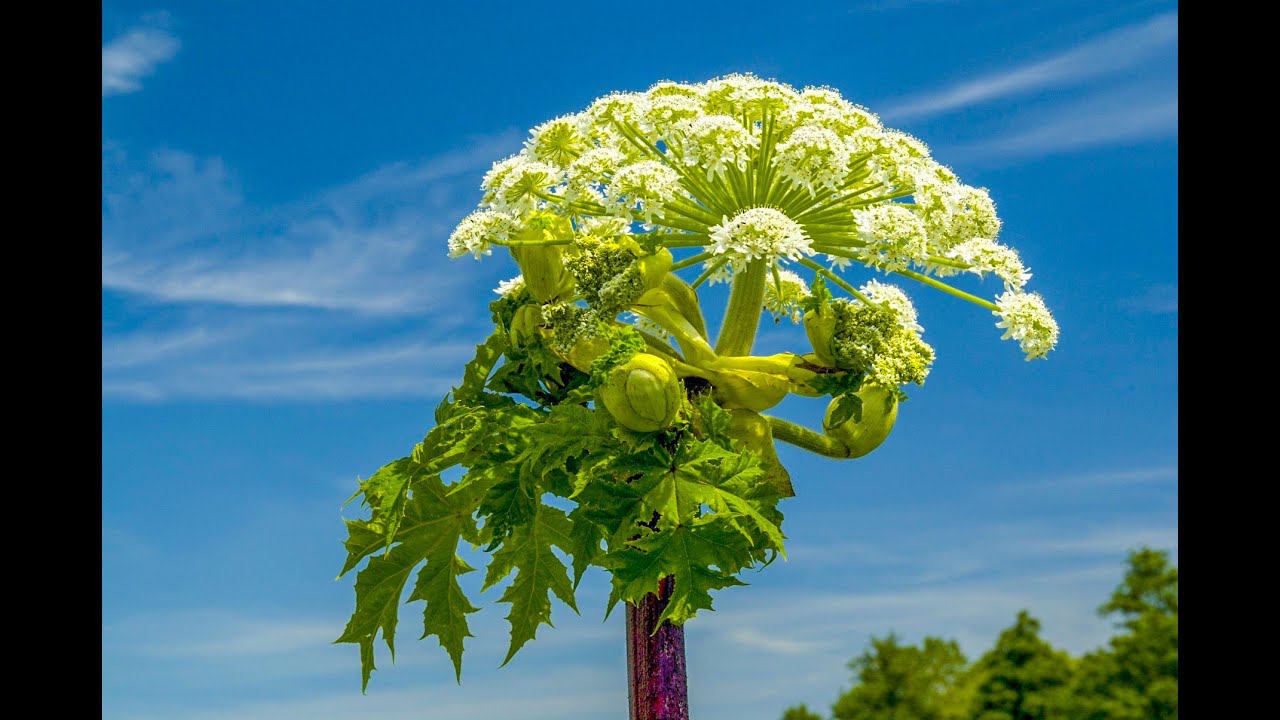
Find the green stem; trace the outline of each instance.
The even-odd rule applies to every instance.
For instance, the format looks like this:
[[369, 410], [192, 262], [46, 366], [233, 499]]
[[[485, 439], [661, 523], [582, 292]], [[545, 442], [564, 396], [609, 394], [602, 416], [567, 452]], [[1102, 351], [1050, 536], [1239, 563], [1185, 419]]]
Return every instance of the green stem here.
[[689, 267], [705, 260], [711, 257], [712, 253], [708, 252], [704, 252], [674, 263], [669, 270], [675, 271]]
[[843, 443], [829, 436], [819, 433], [797, 424], [775, 417], [766, 415], [765, 418], [769, 421], [774, 439], [782, 441], [824, 456], [840, 459], [849, 459], [853, 452]]
[[727, 256], [721, 256], [721, 257], [709, 263], [704, 270], [689, 287], [695, 289], [708, 279], [729, 260]]
[[834, 283], [859, 300], [870, 305], [870, 299], [842, 278], [819, 264], [807, 258], [803, 258], [799, 262], [804, 266], [813, 270]]
[[715, 348], [717, 353], [723, 355], [745, 355], [750, 353], [762, 313], [766, 281], [767, 261], [755, 260], [750, 262], [742, 272], [735, 274], [722, 326]]
[[958, 289], [940, 281], [910, 270], [901, 270], [892, 272], [911, 278], [940, 290], [951, 295], [978, 305], [994, 312], [999, 310], [997, 305], [984, 299]]

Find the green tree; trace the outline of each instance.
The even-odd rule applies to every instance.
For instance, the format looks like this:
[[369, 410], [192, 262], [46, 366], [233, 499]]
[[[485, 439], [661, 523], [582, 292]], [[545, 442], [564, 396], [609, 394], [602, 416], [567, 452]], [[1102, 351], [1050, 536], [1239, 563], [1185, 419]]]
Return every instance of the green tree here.
[[1178, 569], [1170, 566], [1167, 553], [1144, 547], [1130, 553], [1125, 578], [1106, 603], [1099, 608], [1100, 615], [1118, 618], [1122, 632], [1111, 639], [1108, 647], [1088, 654], [1081, 661], [1073, 685], [1070, 717], [1074, 720], [1175, 720], [1178, 716], [1177, 690], [1178, 672]]
[[1039, 636], [1040, 622], [1024, 611], [1019, 612], [1015, 624], [1002, 632], [993, 648], [978, 660], [976, 670], [981, 676], [975, 699], [975, 720], [1054, 720], [1065, 717], [1068, 686], [1071, 676], [1071, 661], [1065, 653], [1056, 650]]
[[786, 709], [783, 714], [781, 720], [824, 720], [821, 715], [808, 709], [806, 704], [801, 704]]
[[967, 661], [957, 643], [927, 636], [920, 646], [902, 645], [893, 633], [884, 638], [872, 638], [870, 648], [849, 663], [858, 683], [837, 700], [832, 709], [833, 720], [960, 720], [963, 716], [964, 704], [956, 700], [957, 682], [966, 669]]

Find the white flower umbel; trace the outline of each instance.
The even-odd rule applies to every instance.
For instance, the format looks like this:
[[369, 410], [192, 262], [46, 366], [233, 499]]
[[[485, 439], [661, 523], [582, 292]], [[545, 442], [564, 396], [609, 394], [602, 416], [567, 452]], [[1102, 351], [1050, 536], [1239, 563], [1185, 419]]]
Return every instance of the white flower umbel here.
[[815, 125], [804, 125], [793, 130], [786, 140], [777, 146], [776, 162], [779, 174], [815, 194], [823, 187], [834, 191], [842, 185], [849, 170], [852, 149], [835, 131]]
[[1058, 325], [1039, 294], [1009, 290], [996, 298], [997, 310], [992, 313], [1001, 319], [995, 326], [1006, 329], [1001, 339], [1016, 339], [1028, 360], [1045, 357], [1057, 344], [1059, 333]]
[[491, 254], [491, 244], [506, 241], [514, 231], [514, 222], [510, 216], [493, 210], [481, 210], [472, 213], [461, 220], [448, 239], [448, 250], [450, 258], [457, 258], [470, 253], [477, 259], [484, 255]]
[[724, 115], [710, 115], [696, 118], [684, 126], [678, 141], [685, 165], [703, 168], [710, 179], [725, 175], [729, 167], [735, 167], [740, 171], [744, 171], [760, 141], [735, 118]]
[[657, 215], [661, 214], [665, 204], [676, 198], [680, 190], [679, 176], [677, 172], [657, 160], [645, 160], [622, 167], [614, 175], [608, 187], [609, 201], [618, 212], [626, 213], [636, 209], [643, 214], [646, 222], [652, 222]]
[[550, 194], [552, 188], [560, 184], [562, 180], [562, 172], [554, 166], [538, 161], [527, 160], [512, 165], [505, 174], [494, 195], [492, 203], [495, 209], [507, 212], [518, 217], [536, 209], [545, 202], [545, 196]]
[[494, 293], [504, 297], [510, 296], [512, 293], [516, 292], [524, 286], [524, 279], [522, 274], [509, 279], [500, 281], [498, 286], [493, 291]]
[[796, 260], [814, 253], [809, 239], [800, 225], [775, 208], [767, 207], [758, 207], [741, 211], [732, 218], [724, 218], [721, 224], [709, 227], [710, 237], [713, 244], [711, 252], [717, 255], [728, 255], [737, 260], [748, 261], [762, 259], [773, 261], [785, 259]]
[[627, 162], [627, 157], [615, 148], [609, 147], [599, 147], [586, 151], [570, 164], [567, 173], [567, 197], [571, 200], [586, 198], [596, 201], [601, 199], [603, 187], [609, 177]]
[[917, 311], [908, 296], [899, 287], [873, 279], [861, 286], [860, 292], [873, 302], [884, 304], [894, 311], [899, 321], [902, 326], [919, 334], [923, 332], [923, 327], [919, 324]]
[[709, 112], [736, 116], [744, 111], [751, 119], [758, 119], [767, 114], [780, 114], [791, 104], [798, 100], [799, 94], [794, 88], [778, 82], [763, 79], [750, 74], [733, 74], [707, 82], [707, 104]]
[[977, 237], [993, 239], [998, 236], [1001, 226], [994, 204], [986, 190], [957, 183], [938, 182], [918, 185], [913, 198], [922, 211], [931, 248], [935, 253], [944, 254], [957, 245]]
[[514, 169], [527, 163], [530, 158], [523, 154], [517, 154], [496, 162], [491, 167], [485, 174], [481, 182], [481, 187], [484, 192], [483, 203], [492, 203], [496, 197], [498, 189], [506, 178]]
[[525, 141], [525, 149], [537, 160], [562, 168], [567, 166], [591, 146], [581, 130], [582, 120], [578, 115], [565, 115], [546, 122], [534, 128], [530, 133], [530, 138]]
[[901, 204], [890, 203], [857, 210], [853, 214], [855, 223], [864, 245], [859, 252], [864, 262], [874, 267], [887, 271], [907, 269], [911, 264], [924, 262], [928, 254], [928, 245], [924, 223], [915, 212]]
[[970, 264], [969, 271], [982, 276], [989, 271], [1004, 281], [1006, 289], [1021, 290], [1032, 276], [1021, 260], [1016, 250], [984, 237], [976, 237], [959, 244], [952, 248], [948, 254], [949, 258]]
[[809, 287], [800, 276], [790, 270], [778, 269], [776, 278], [768, 276], [764, 296], [764, 308], [776, 317], [786, 317], [794, 323], [801, 323], [804, 311], [800, 304], [810, 295]]
[[670, 137], [679, 124], [699, 118], [703, 113], [701, 99], [677, 95], [662, 95], [648, 100], [640, 114], [638, 126], [641, 130], [652, 137]]

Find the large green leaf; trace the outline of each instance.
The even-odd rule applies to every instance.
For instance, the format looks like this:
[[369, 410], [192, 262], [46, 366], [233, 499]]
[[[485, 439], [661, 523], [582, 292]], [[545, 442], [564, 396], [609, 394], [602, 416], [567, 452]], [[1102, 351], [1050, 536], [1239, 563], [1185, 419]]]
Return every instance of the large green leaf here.
[[[362, 664], [362, 690], [366, 687], [374, 665], [373, 643], [380, 632], [394, 658], [399, 603], [409, 576], [420, 565], [424, 563], [409, 600], [425, 600], [423, 637], [436, 635], [453, 662], [459, 678], [464, 638], [470, 636], [465, 615], [477, 610], [465, 597], [457, 580], [458, 576], [473, 570], [455, 554], [460, 540], [476, 541], [478, 533], [473, 516], [478, 499], [477, 493], [450, 494], [438, 475], [426, 475], [413, 478], [403, 517], [390, 550], [371, 558], [356, 580], [356, 607], [343, 633], [336, 642], [360, 644]], [[370, 540], [367, 526], [355, 525], [356, 531], [349, 536], [347, 570], [353, 565], [352, 555], [363, 551]]]
[[563, 510], [538, 503], [531, 519], [516, 528], [492, 557], [484, 582], [484, 589], [494, 586], [513, 572], [516, 576], [498, 600], [511, 606], [507, 619], [510, 624], [511, 641], [503, 665], [509, 662], [524, 644], [535, 637], [539, 624], [551, 625], [551, 593], [577, 612], [573, 588], [565, 565], [552, 551], [553, 546], [572, 553], [571, 524]]
[[752, 552], [743, 545], [740, 535], [723, 521], [718, 519], [700, 524], [669, 527], [633, 542], [631, 547], [606, 556], [603, 560], [613, 573], [613, 587], [609, 602], [610, 611], [619, 600], [635, 603], [640, 601], [648, 594], [657, 592], [660, 580], [669, 575], [673, 578], [672, 594], [658, 622], [666, 620], [680, 624], [693, 617], [699, 609], [712, 610], [711, 591], [744, 584], [733, 575], [740, 569], [753, 562]]

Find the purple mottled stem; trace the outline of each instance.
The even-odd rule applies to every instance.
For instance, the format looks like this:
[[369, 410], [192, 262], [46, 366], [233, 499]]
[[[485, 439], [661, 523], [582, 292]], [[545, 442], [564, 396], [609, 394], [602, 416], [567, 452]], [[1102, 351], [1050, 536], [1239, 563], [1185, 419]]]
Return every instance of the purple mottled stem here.
[[662, 614], [671, 596], [673, 577], [667, 577], [660, 581], [658, 594], [648, 594], [638, 605], [628, 604], [626, 609], [630, 715], [630, 720], [688, 720], [687, 679], [683, 628], [664, 621], [657, 631], [653, 632], [658, 617]]

